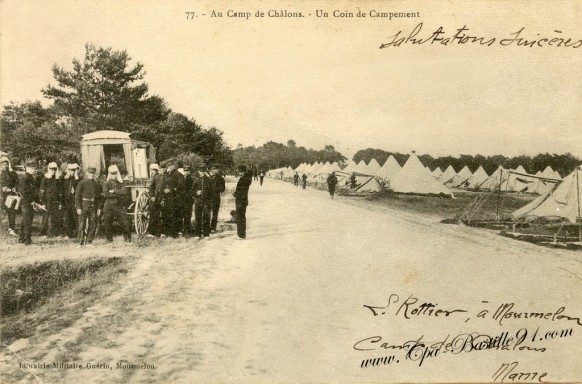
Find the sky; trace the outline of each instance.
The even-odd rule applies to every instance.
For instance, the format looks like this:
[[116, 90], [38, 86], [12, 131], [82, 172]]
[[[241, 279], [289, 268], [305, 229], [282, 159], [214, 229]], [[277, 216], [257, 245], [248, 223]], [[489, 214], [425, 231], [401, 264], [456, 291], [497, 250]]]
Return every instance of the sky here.
[[[269, 140], [286, 143], [291, 138], [303, 147], [321, 149], [329, 143], [349, 157], [357, 150], [372, 147], [389, 151], [426, 153], [437, 156], [465, 154], [508, 155], [569, 152], [582, 158], [582, 48], [455, 45], [406, 45], [378, 49], [399, 31], [406, 36], [421, 22], [420, 36], [427, 38], [440, 27], [449, 35], [467, 25], [467, 34], [504, 39], [524, 27], [523, 36], [531, 39], [570, 37], [574, 41], [582, 39], [582, 3], [577, 1], [556, 3], [530, 2], [526, 8], [518, 1], [456, 2], [256, 1], [184, 1], [47, 1], [1, 0], [0, 5], [0, 103], [44, 100], [40, 90], [53, 82], [51, 67], [55, 63], [70, 70], [72, 58], [83, 58], [85, 42], [127, 51], [134, 61], [144, 64], [149, 91], [164, 98], [172, 110], [185, 114], [204, 126], [221, 129], [228, 144], [260, 145]], [[419, 18], [370, 18], [372, 10], [387, 12], [419, 12]], [[303, 12], [303, 18], [254, 17], [255, 11]], [[253, 14], [250, 18], [228, 17], [228, 10]], [[355, 17], [333, 17], [333, 10], [353, 13]], [[316, 10], [327, 11], [330, 17], [316, 18]], [[209, 16], [213, 10], [223, 14], [222, 18]], [[196, 12], [198, 17], [187, 19], [186, 12]], [[364, 18], [356, 17], [358, 10], [368, 15]]]

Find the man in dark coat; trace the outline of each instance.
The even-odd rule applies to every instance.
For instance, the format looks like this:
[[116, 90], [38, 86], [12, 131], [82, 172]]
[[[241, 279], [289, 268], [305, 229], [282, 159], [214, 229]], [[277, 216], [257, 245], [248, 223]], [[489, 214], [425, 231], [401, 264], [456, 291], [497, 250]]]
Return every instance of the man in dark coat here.
[[108, 242], [113, 242], [113, 223], [115, 219], [122, 229], [124, 238], [126, 242], [131, 242], [131, 230], [130, 223], [126, 214], [126, 203], [129, 197], [130, 191], [126, 188], [116, 165], [111, 165], [108, 169], [108, 175], [103, 187], [103, 193], [105, 200], [103, 211], [103, 223], [106, 240]]
[[302, 188], [305, 189], [306, 189], [307, 180], [307, 176], [304, 172], [302, 175]]
[[37, 186], [33, 175], [36, 173], [36, 163], [33, 161], [29, 161], [26, 166], [26, 170], [25, 174], [22, 178], [20, 186], [20, 192], [22, 196], [21, 204], [22, 212], [21, 226], [19, 240], [19, 242], [29, 246], [31, 243], [32, 224], [34, 216], [34, 205], [38, 199]]
[[208, 240], [210, 232], [211, 195], [212, 191], [211, 180], [208, 174], [205, 170], [198, 171], [198, 176], [194, 179], [192, 191], [193, 191], [194, 203], [195, 221], [194, 236], [200, 239], [207, 238]]
[[296, 172], [293, 178], [294, 182], [294, 185], [297, 186], [299, 185], [299, 178], [300, 178], [297, 172]]
[[265, 173], [262, 169], [259, 174], [260, 185], [262, 186], [263, 184], [264, 179], [265, 175]]
[[47, 211], [43, 216], [41, 232], [41, 236], [53, 237], [61, 235], [61, 212], [63, 201], [62, 181], [58, 172], [58, 168], [57, 163], [52, 162], [48, 164], [48, 169], [41, 181], [40, 185], [39, 196], [41, 204], [45, 205]]
[[169, 160], [166, 164], [166, 171], [160, 179], [158, 187], [156, 187], [156, 200], [160, 201], [161, 211], [161, 221], [162, 225], [161, 232], [162, 236], [178, 237], [179, 225], [180, 217], [179, 212], [180, 206], [178, 203], [184, 183], [184, 177], [177, 171], [175, 162]]
[[334, 198], [335, 190], [336, 186], [338, 181], [336, 175], [335, 177], [335, 172], [333, 172], [328, 176], [327, 180], [328, 188], [330, 195], [332, 199]]
[[180, 197], [181, 209], [181, 217], [180, 222], [181, 226], [180, 230], [186, 238], [191, 235], [191, 226], [193, 205], [194, 201], [193, 192], [193, 186], [194, 180], [191, 173], [191, 165], [184, 165], [183, 169], [184, 173], [184, 183], [182, 191], [182, 196]]
[[102, 206], [102, 200], [103, 194], [101, 183], [95, 180], [96, 167], [88, 167], [85, 173], [85, 178], [78, 183], [75, 193], [75, 206], [78, 219], [78, 236], [80, 245], [91, 245], [95, 235], [98, 217]]
[[220, 170], [213, 168], [211, 171], [211, 196], [210, 194], [211, 216], [210, 229], [211, 233], [215, 233], [217, 228], [218, 216], [219, 211], [221, 203], [221, 195], [225, 190], [225, 180]]
[[156, 237], [160, 235], [161, 213], [161, 208], [157, 199], [157, 189], [159, 185], [161, 177], [163, 172], [165, 172], [165, 168], [160, 169], [159, 164], [150, 164], [150, 180], [151, 180], [149, 188], [150, 201], [148, 210], [149, 212], [149, 217], [148, 232], [147, 237], [151, 238]]
[[237, 227], [237, 231], [238, 239], [246, 239], [246, 211], [248, 204], [248, 193], [250, 186], [252, 182], [252, 171], [250, 170], [246, 172], [242, 170], [244, 173], [237, 183], [237, 185], [234, 193], [236, 209]]
[[77, 164], [73, 163], [74, 164], [68, 164], [67, 169], [67, 173], [63, 180], [63, 208], [62, 212], [64, 229], [64, 235], [70, 238], [75, 238], [77, 233], [78, 222], [75, 203], [75, 195], [79, 180], [79, 170]]
[[16, 208], [6, 206], [6, 198], [11, 195], [16, 195], [19, 188], [19, 179], [17, 173], [10, 169], [9, 159], [4, 157], [0, 161], [0, 209], [3, 209], [8, 218], [8, 234], [12, 236], [17, 236], [15, 232], [16, 227]]

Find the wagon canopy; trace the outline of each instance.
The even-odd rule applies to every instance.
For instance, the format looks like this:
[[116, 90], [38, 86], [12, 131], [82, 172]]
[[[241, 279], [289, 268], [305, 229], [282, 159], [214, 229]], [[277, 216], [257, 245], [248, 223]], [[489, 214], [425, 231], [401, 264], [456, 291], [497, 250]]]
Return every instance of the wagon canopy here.
[[90, 166], [95, 167], [98, 175], [105, 169], [106, 165], [105, 151], [104, 147], [110, 145], [121, 145], [123, 149], [125, 168], [131, 178], [140, 179], [148, 178], [148, 163], [155, 163], [155, 148], [149, 143], [132, 139], [129, 133], [125, 132], [109, 130], [102, 130], [83, 135], [81, 142], [81, 154], [83, 161], [83, 167], [85, 170]]

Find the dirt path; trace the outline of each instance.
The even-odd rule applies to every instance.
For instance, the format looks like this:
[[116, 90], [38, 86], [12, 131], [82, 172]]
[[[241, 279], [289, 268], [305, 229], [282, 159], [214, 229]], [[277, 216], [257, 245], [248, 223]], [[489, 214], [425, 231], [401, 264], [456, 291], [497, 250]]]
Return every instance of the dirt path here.
[[[52, 363], [76, 348], [76, 363], [107, 363], [112, 369], [33, 370], [27, 382], [68, 383], [126, 383], [277, 382], [339, 382], [433, 381], [444, 373], [456, 381], [488, 381], [502, 362], [520, 359], [522, 365], [547, 370], [549, 380], [581, 380], [582, 369], [569, 359], [580, 355], [582, 327], [577, 327], [571, 339], [552, 341], [545, 353], [489, 351], [445, 357], [422, 364], [404, 360], [392, 366], [360, 369], [360, 360], [389, 354], [394, 351], [361, 352], [352, 347], [360, 339], [378, 335], [395, 344], [421, 337], [436, 342], [451, 334], [476, 331], [494, 333], [523, 327], [549, 329], [574, 326], [572, 321], [509, 320], [502, 326], [493, 320], [477, 319], [474, 315], [483, 307], [494, 311], [501, 303], [514, 302], [521, 311], [554, 311], [563, 305], [570, 315], [582, 316], [582, 258], [580, 253], [552, 250], [503, 238], [490, 232], [463, 227], [438, 224], [435, 219], [365, 205], [341, 198], [332, 201], [325, 192], [299, 189], [289, 184], [267, 180], [264, 186], [252, 185], [248, 213], [249, 230], [247, 241], [237, 241], [232, 233], [209, 241], [168, 240], [165, 248], [145, 249], [120, 290], [91, 307], [75, 325], [34, 345], [26, 345], [17, 352], [23, 361]], [[399, 295], [402, 301], [411, 295], [444, 309], [462, 308], [470, 311], [462, 316], [406, 318], [392, 314], [374, 317], [363, 305], [383, 306], [391, 294]], [[19, 369], [14, 356], [4, 353], [1, 369], [6, 372]], [[152, 364], [156, 369], [115, 369], [117, 364]]]

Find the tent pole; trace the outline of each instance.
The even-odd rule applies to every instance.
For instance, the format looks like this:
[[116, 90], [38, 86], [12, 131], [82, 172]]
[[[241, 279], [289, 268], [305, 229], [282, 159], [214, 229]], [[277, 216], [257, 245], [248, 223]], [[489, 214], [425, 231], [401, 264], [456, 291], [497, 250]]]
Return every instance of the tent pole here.
[[500, 169], [500, 174], [498, 188], [498, 194], [496, 216], [496, 221], [499, 222], [499, 212], [500, 208], [501, 192], [502, 175], [503, 171], [504, 170]]

